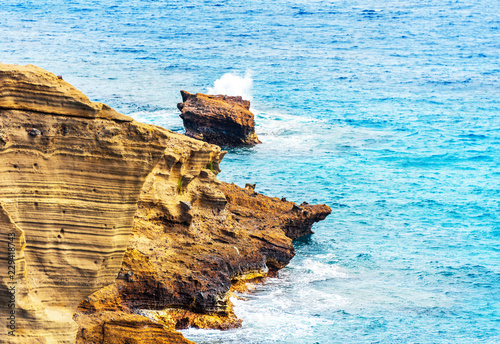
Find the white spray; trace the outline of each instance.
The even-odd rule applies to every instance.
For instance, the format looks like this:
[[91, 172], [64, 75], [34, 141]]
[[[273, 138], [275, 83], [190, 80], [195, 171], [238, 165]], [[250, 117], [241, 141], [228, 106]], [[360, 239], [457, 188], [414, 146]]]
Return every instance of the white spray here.
[[231, 73], [227, 73], [225, 74], [214, 82], [214, 86], [208, 88], [208, 93], [216, 95], [216, 94], [220, 94], [232, 96], [241, 96], [243, 99], [251, 101], [252, 99], [251, 90], [253, 81], [250, 72], [247, 71], [244, 77]]

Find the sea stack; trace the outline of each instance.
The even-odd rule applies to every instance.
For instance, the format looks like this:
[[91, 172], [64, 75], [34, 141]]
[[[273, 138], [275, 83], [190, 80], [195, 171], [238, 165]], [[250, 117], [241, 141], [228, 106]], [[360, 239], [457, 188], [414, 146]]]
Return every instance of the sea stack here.
[[258, 138], [255, 132], [255, 127], [254, 114], [249, 111], [250, 106], [250, 102], [239, 96], [192, 94], [185, 91], [181, 91], [182, 98], [183, 102], [177, 105], [181, 113], [180, 117], [183, 119], [186, 135], [203, 141], [221, 146], [252, 146], [261, 142]]

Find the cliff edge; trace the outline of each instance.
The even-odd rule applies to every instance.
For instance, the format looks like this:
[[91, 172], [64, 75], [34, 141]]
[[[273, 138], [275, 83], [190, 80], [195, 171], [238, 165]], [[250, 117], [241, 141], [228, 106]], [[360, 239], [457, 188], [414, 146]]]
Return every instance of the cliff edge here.
[[38, 67], [0, 64], [0, 217], [2, 254], [0, 258], [0, 338], [3, 343], [170, 343], [191, 343], [175, 330], [189, 326], [224, 329], [239, 326], [240, 322], [234, 315], [229, 298], [232, 289], [243, 289], [246, 281], [261, 279], [286, 265], [294, 255], [292, 240], [309, 233], [314, 222], [324, 219], [332, 211], [325, 205], [301, 205], [258, 194], [250, 184], [245, 189], [216, 179], [224, 152], [217, 146], [174, 133], [160, 127], [138, 123], [103, 104], [89, 101], [87, 97], [66, 82]]

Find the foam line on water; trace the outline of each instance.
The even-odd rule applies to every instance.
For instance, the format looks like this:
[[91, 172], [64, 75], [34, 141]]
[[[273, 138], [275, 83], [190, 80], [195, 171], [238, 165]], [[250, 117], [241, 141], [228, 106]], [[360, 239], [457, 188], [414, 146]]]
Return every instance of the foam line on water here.
[[[298, 153], [315, 149], [331, 151], [343, 151], [346, 149], [370, 149], [384, 145], [403, 136], [405, 133], [398, 133], [388, 130], [376, 129], [350, 125], [343, 123], [333, 123], [325, 119], [304, 115], [299, 116], [284, 113], [277, 111], [269, 111], [265, 112], [257, 109], [251, 109], [256, 117], [256, 132], [260, 139], [264, 145], [261, 149], [274, 151], [280, 151], [284, 150]], [[325, 137], [328, 137], [328, 142], [325, 141]]]

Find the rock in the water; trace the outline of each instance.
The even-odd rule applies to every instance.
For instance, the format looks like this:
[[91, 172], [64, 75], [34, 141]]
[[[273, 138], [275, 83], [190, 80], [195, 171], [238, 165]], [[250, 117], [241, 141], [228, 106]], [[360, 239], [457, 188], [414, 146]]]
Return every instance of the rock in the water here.
[[249, 146], [261, 143], [258, 138], [255, 132], [255, 126], [254, 115], [249, 110], [250, 106], [250, 102], [238, 97], [219, 95], [191, 94], [185, 91], [181, 91], [182, 98], [183, 102], [178, 105], [187, 135], [204, 141], [222, 146]]

